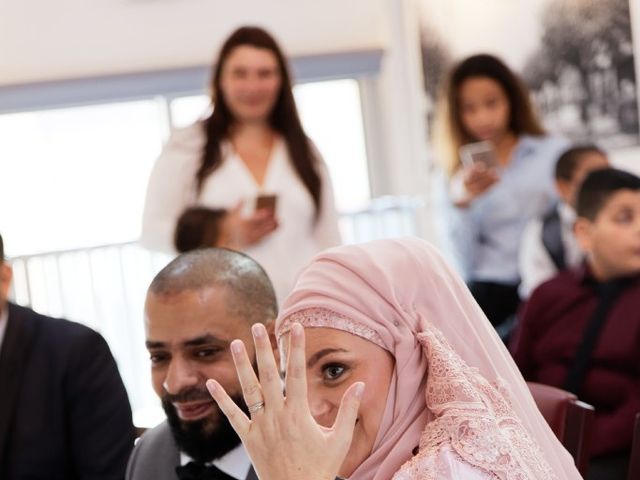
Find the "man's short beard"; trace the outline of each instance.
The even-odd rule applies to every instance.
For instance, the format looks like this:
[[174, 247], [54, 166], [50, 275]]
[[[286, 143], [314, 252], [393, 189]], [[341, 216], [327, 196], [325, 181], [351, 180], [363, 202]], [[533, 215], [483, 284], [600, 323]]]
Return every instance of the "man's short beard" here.
[[[212, 461], [223, 456], [241, 444], [240, 439], [226, 417], [206, 390], [197, 387], [176, 395], [165, 394], [162, 399], [162, 406], [167, 416], [167, 420], [178, 448], [194, 460], [203, 463]], [[175, 408], [172, 403], [180, 400], [184, 401], [205, 400], [212, 400], [215, 410], [214, 414], [217, 419], [214, 424], [210, 417], [188, 422], [180, 419]], [[231, 397], [234, 402], [248, 415], [248, 410], [240, 393]]]

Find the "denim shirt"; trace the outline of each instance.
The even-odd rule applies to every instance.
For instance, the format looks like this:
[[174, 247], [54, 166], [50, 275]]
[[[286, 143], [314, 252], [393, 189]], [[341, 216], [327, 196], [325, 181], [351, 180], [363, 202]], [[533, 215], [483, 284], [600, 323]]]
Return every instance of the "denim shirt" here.
[[486, 281], [516, 285], [519, 281], [518, 254], [522, 234], [529, 220], [541, 216], [557, 198], [554, 182], [554, 172], [556, 160], [569, 147], [569, 142], [561, 138], [549, 136], [538, 137], [522, 136], [515, 148], [510, 163], [499, 172], [501, 179], [485, 193], [476, 199], [466, 208], [456, 208], [448, 198], [445, 203], [447, 217], [445, 221], [454, 256], [468, 281]]

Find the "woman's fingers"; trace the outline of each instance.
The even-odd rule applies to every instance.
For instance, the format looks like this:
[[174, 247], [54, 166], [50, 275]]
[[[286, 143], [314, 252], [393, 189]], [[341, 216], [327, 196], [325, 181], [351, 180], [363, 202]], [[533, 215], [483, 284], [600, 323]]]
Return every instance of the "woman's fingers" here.
[[486, 172], [476, 177], [472, 178], [465, 184], [465, 188], [472, 194], [479, 194], [484, 192], [498, 181], [498, 177], [494, 173]]
[[254, 408], [258, 408], [255, 412], [261, 410], [257, 407], [262, 403], [264, 407], [264, 399], [260, 384], [247, 354], [246, 349], [242, 341], [238, 340], [234, 340], [231, 344], [231, 350], [237, 373], [242, 389], [245, 402], [250, 411]]
[[266, 327], [261, 324], [253, 324], [252, 330], [256, 352], [256, 358], [258, 367], [259, 377], [266, 408], [271, 409], [280, 409], [284, 403], [284, 399], [282, 389], [282, 384], [276, 362], [275, 361], [272, 347]]
[[307, 389], [305, 355], [305, 347], [304, 328], [298, 323], [293, 323], [289, 337], [290, 342], [287, 362], [285, 384], [286, 382], [286, 393], [287, 403], [308, 409], [307, 396]]
[[210, 394], [217, 403], [220, 409], [227, 418], [238, 435], [244, 440], [244, 437], [249, 430], [250, 425], [250, 421], [243, 411], [240, 408], [229, 396], [221, 385], [217, 381], [210, 379], [206, 381], [206, 386]]
[[253, 244], [259, 241], [263, 238], [271, 233], [278, 228], [278, 221], [272, 216], [268, 216], [267, 218], [259, 219], [253, 218], [246, 220], [243, 228], [244, 232], [244, 236], [247, 240], [248, 244]]
[[363, 382], [356, 382], [347, 389], [342, 398], [340, 406], [332, 429], [337, 437], [336, 440], [343, 444], [346, 452], [351, 442], [358, 415], [361, 400], [365, 385]]

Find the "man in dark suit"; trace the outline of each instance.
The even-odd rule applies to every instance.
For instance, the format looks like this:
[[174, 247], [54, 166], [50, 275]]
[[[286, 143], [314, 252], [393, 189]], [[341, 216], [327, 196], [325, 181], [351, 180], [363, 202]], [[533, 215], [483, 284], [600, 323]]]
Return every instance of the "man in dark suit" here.
[[131, 411], [127, 395], [115, 362], [105, 341], [98, 333], [80, 324], [37, 314], [32, 310], [7, 302], [12, 273], [10, 265], [5, 261], [2, 240], [0, 236], [0, 478], [4, 480], [119, 480], [124, 478], [127, 459], [133, 446], [134, 434]]
[[276, 298], [271, 284], [264, 270], [246, 255], [226, 249], [210, 248], [183, 253], [156, 275], [149, 288], [145, 306], [146, 345], [150, 355], [153, 386], [161, 401], [168, 419], [143, 435], [133, 451], [127, 472], [127, 480], [186, 480], [205, 479], [228, 480], [257, 480], [248, 456], [237, 435], [204, 386], [207, 379], [216, 378], [241, 408], [247, 411], [229, 347], [234, 339], [241, 338], [254, 358], [251, 324], [260, 323], [272, 326], [277, 313]]

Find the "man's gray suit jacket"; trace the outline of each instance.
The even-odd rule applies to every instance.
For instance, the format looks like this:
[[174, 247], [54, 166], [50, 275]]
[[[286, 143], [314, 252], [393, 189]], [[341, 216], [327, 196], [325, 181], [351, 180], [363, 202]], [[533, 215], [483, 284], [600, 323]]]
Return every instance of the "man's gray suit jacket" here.
[[[128, 463], [126, 475], [126, 480], [177, 480], [176, 467], [180, 465], [180, 453], [167, 422], [165, 421], [156, 427], [145, 432], [136, 444]], [[247, 476], [246, 480], [259, 480], [252, 467]]]

